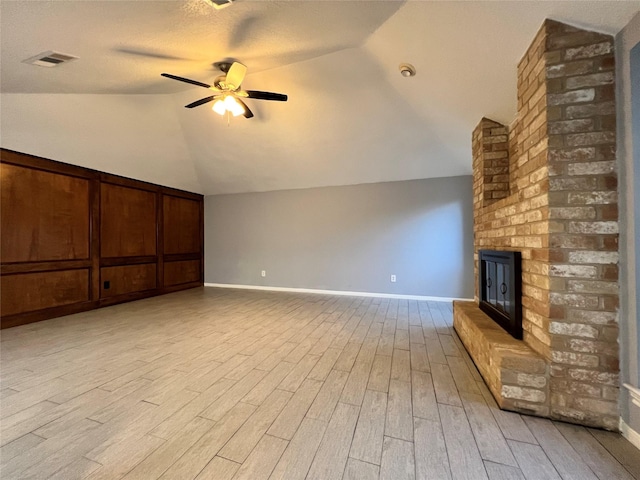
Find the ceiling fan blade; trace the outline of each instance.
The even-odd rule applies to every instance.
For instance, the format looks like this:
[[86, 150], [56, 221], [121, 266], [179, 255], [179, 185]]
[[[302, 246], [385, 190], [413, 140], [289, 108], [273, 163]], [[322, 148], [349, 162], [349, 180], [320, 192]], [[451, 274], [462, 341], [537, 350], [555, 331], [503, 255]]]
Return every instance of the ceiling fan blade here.
[[116, 52], [123, 53], [129, 55], [134, 55], [140, 57], [165, 60], [186, 61], [198, 61], [191, 58], [183, 57], [176, 56], [163, 53], [159, 51], [153, 49], [143, 48], [123, 47], [119, 47], [112, 50]]
[[243, 81], [246, 74], [247, 68], [246, 66], [238, 62], [234, 62], [229, 69], [226, 75], [225, 83], [228, 85], [232, 85], [231, 89], [235, 90], [238, 89], [241, 85]]
[[210, 89], [210, 88], [214, 88], [212, 86], [201, 82], [170, 74], [166, 73], [162, 73], [161, 76], [187, 83], [198, 86]]
[[242, 105], [245, 111], [243, 115], [244, 115], [244, 117], [248, 119], [253, 117], [254, 115], [245, 102], [243, 102], [240, 98], [236, 97], [235, 97], [239, 104], [240, 103]]
[[284, 94], [251, 90], [246, 90], [249, 99], [250, 98], [263, 100], [282, 101], [288, 101], [288, 96]]
[[206, 97], [204, 98], [189, 104], [184, 107], [186, 108], [193, 108], [207, 103], [212, 101], [216, 99], [217, 95], [212, 95], [214, 96]]

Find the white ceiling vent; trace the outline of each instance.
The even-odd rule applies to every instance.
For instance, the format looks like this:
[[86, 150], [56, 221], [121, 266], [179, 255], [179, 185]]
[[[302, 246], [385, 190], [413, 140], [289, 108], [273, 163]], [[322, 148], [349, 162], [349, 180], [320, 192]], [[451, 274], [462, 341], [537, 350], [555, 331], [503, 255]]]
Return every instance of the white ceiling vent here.
[[70, 55], [52, 51], [47, 51], [23, 61], [23, 63], [31, 64], [40, 66], [45, 67], [54, 67], [60, 64], [69, 62], [78, 59], [78, 57]]

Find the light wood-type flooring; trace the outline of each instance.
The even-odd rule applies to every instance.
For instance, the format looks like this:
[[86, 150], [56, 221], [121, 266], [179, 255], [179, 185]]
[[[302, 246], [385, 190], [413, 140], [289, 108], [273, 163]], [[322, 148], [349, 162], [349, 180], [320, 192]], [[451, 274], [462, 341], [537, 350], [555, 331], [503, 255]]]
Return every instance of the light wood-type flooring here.
[[603, 480], [640, 478], [640, 452], [618, 434], [500, 411], [453, 330], [451, 303], [200, 288], [6, 330], [1, 338], [1, 479], [10, 479], [239, 479], [253, 480], [412, 479], [548, 479]]

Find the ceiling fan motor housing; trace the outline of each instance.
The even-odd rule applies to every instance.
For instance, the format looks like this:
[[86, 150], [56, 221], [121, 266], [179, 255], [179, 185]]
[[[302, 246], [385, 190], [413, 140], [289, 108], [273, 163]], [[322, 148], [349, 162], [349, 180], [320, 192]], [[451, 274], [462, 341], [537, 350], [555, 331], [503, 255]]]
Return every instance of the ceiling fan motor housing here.
[[203, 0], [207, 3], [217, 9], [221, 9], [226, 7], [230, 5], [235, 0]]
[[226, 79], [226, 75], [220, 75], [215, 78], [213, 82], [213, 86], [218, 89], [223, 90], [223, 88], [220, 83], [224, 84]]

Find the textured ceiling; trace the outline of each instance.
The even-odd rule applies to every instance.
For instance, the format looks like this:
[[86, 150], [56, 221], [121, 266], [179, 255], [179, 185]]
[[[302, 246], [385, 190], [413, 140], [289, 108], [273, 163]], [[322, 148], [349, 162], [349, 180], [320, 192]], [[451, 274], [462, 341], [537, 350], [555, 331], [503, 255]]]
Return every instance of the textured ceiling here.
[[[238, 59], [250, 67], [251, 73], [279, 67], [360, 45], [401, 6], [400, 2], [329, 2], [300, 1], [270, 2], [241, 0], [224, 10], [215, 10], [202, 0], [160, 1], [27, 0], [2, 0], [2, 64], [10, 67], [2, 70], [2, 91], [20, 93], [117, 93], [140, 94], [169, 93], [185, 90], [188, 86], [161, 79], [159, 72], [170, 70], [208, 80], [219, 74], [212, 64], [227, 58]], [[51, 49], [78, 56], [82, 60], [64, 69], [36, 69], [20, 61]]]
[[[507, 123], [515, 117], [515, 66], [546, 17], [615, 35], [639, 9], [638, 2], [570, 2], [286, 1], [274, 2], [241, 0], [218, 12], [199, 0], [167, 1], [4, 1], [0, 4], [1, 82], [0, 142], [4, 147], [135, 178], [209, 194], [312, 187], [471, 174], [470, 134], [482, 115]], [[182, 106], [208, 94], [204, 89], [161, 78], [162, 71], [210, 82], [220, 73], [211, 64], [224, 59], [238, 59], [250, 68], [243, 87], [289, 94], [288, 103], [248, 101], [257, 117], [231, 119], [230, 125], [205, 106], [190, 110]], [[80, 60], [54, 68], [41, 68], [20, 62], [48, 49], [79, 56]], [[412, 78], [402, 78], [397, 70], [400, 62], [412, 62], [419, 72]]]

